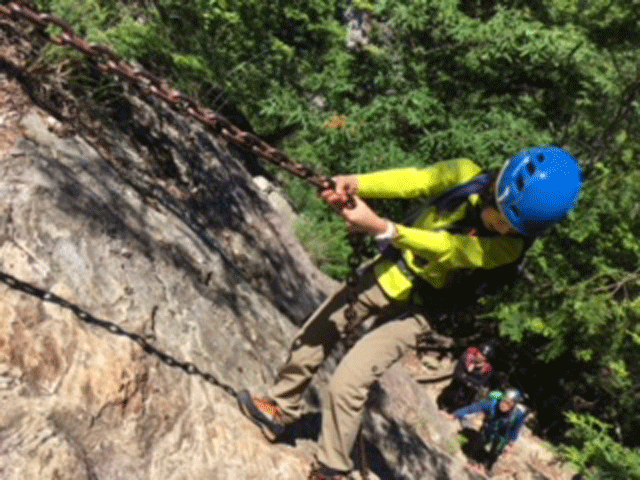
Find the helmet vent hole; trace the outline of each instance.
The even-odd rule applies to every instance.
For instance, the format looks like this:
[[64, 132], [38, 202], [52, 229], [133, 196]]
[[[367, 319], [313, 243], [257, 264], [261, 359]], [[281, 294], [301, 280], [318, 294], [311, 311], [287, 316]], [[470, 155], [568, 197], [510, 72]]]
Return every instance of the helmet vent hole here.
[[516, 180], [516, 184], [519, 191], [523, 190], [525, 184], [524, 179], [522, 175], [518, 175], [517, 179]]
[[533, 162], [529, 162], [528, 164], [527, 162], [527, 167], [526, 167], [529, 174], [532, 175], [534, 174], [536, 170], [536, 166]]
[[510, 209], [515, 216], [518, 217], [519, 217], [519, 210], [517, 206], [516, 205], [512, 205], [511, 204]]
[[545, 158], [544, 154], [540, 153], [537, 155], [537, 159], [539, 163], [543, 163], [545, 159]]

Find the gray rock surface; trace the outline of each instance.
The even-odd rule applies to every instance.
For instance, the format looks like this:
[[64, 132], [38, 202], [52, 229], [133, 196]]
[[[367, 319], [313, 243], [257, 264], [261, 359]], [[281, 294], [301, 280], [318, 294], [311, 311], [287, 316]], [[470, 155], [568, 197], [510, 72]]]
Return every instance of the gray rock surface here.
[[[130, 187], [80, 138], [59, 139], [48, 133], [39, 116], [30, 114], [21, 121], [28, 140], [20, 140], [1, 164], [1, 211], [0, 270], [29, 284], [58, 296], [99, 319], [114, 324], [129, 333], [145, 335], [154, 346], [175, 360], [193, 362], [198, 368], [235, 385], [257, 385], [270, 380], [295, 327], [260, 289], [286, 289], [291, 279], [274, 278], [274, 285], [261, 285], [265, 258], [257, 257], [255, 273], [244, 236], [220, 228], [220, 251], [211, 248], [179, 216]], [[3, 285], [0, 315], [0, 384], [4, 408], [0, 413], [0, 478], [168, 478], [259, 478], [263, 467], [251, 461], [261, 449], [276, 461], [278, 451], [264, 444], [236, 410], [233, 399], [217, 387], [147, 354], [131, 339], [82, 322], [72, 310]], [[281, 244], [276, 227], [250, 208], [245, 211], [246, 222], [265, 233], [262, 243], [278, 243], [263, 247], [284, 260], [279, 271], [303, 272]], [[285, 466], [282, 478], [302, 478], [307, 458]], [[323, 296], [317, 287], [315, 300], [296, 293], [301, 302], [290, 309], [307, 309]]]

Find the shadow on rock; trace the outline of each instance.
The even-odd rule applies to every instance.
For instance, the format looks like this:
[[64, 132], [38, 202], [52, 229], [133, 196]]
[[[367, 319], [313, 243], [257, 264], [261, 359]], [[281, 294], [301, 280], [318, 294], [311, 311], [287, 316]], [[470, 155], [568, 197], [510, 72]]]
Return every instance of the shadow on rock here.
[[286, 429], [282, 437], [280, 437], [280, 442], [293, 446], [294, 446], [298, 439], [317, 441], [319, 437], [321, 428], [321, 412], [305, 413], [299, 420], [287, 425]]
[[396, 418], [385, 406], [388, 402], [383, 388], [379, 384], [373, 384], [368, 401], [368, 410], [364, 422], [363, 430], [366, 441], [365, 453], [372, 472], [382, 479], [403, 480], [411, 480], [421, 478], [427, 478], [437, 480], [461, 480], [459, 474], [453, 473], [451, 458], [425, 441], [411, 424]]
[[378, 478], [386, 480], [403, 480], [407, 478], [400, 473], [395, 471], [387, 462], [383, 454], [375, 445], [364, 439], [363, 451], [364, 449], [364, 457], [362, 454], [362, 450], [359, 441], [354, 450], [354, 463], [357, 469], [361, 470], [369, 471], [375, 474]]
[[462, 447], [462, 452], [472, 461], [478, 463], [482, 463], [487, 460], [487, 453], [484, 447], [484, 438], [482, 433], [468, 427], [464, 427], [459, 433], [467, 440]]

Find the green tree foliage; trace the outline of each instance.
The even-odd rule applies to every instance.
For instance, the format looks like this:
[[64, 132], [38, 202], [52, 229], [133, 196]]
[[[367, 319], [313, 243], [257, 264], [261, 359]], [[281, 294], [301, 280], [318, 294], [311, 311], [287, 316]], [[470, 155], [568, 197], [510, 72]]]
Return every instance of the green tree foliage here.
[[300, 93], [299, 79], [319, 68], [323, 54], [340, 36], [339, 17], [331, 18], [339, 12], [335, 1], [299, 0], [260, 2], [253, 0], [195, 0], [187, 2], [178, 0], [129, 1], [109, 0], [38, 0], [39, 9], [54, 12], [72, 24], [78, 33], [95, 42], [106, 42], [128, 58], [134, 58], [157, 74], [167, 76], [185, 93], [196, 96], [213, 107], [219, 106], [233, 98], [260, 128], [260, 101], [270, 97], [271, 89], [289, 87]]
[[609, 479], [614, 480], [640, 480], [640, 453], [624, 447], [612, 439], [610, 434], [611, 426], [591, 416], [569, 414], [568, 419], [574, 427], [572, 434], [572, 444], [563, 445], [559, 449], [562, 454], [591, 480]]
[[[638, 448], [640, 439], [635, 433], [640, 426], [640, 240], [640, 171], [638, 167], [640, 148], [640, 0], [305, 0], [263, 2], [256, 0], [38, 0], [39, 7], [56, 12], [91, 40], [108, 43], [214, 109], [233, 99], [259, 132], [272, 133], [294, 125], [296, 133], [281, 144], [291, 156], [326, 173], [356, 172], [410, 165], [422, 165], [465, 155], [487, 168], [499, 167], [507, 157], [530, 145], [553, 143], [569, 148], [581, 161], [586, 180], [577, 210], [533, 246], [528, 255], [525, 277], [512, 291], [484, 302], [483, 327], [491, 327], [538, 362], [554, 365], [552, 378], [563, 404], [616, 426], [616, 441]], [[344, 274], [347, 249], [341, 223], [307, 186], [283, 176], [296, 209], [302, 214], [299, 231], [320, 265], [334, 276]], [[347, 12], [366, 12], [372, 20], [367, 42], [358, 48], [347, 48]], [[587, 437], [604, 426], [570, 417], [577, 433]], [[399, 220], [408, 204], [388, 202], [375, 205], [386, 214]], [[605, 468], [586, 441], [580, 465]], [[609, 464], [626, 465], [625, 453], [618, 449]], [[515, 368], [514, 381], [528, 376]]]

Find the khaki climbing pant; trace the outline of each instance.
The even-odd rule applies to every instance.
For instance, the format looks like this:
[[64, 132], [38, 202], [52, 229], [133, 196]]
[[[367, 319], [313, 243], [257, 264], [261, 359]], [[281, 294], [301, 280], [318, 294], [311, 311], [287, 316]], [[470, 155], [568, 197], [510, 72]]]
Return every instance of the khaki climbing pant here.
[[[410, 304], [390, 300], [377, 285], [372, 262], [361, 270], [358, 288], [358, 300], [355, 306], [359, 321], [373, 323], [372, 328], [343, 357], [329, 382], [327, 400], [322, 403], [322, 425], [317, 456], [318, 461], [327, 466], [342, 471], [349, 471], [354, 467], [350, 457], [362, 420], [365, 402], [371, 385], [395, 362], [416, 345], [416, 335], [429, 329], [427, 317]], [[280, 370], [269, 395], [282, 410], [286, 418], [298, 419], [303, 413], [303, 394], [314, 374], [324, 361], [340, 338], [348, 323], [344, 315], [346, 304], [346, 288], [342, 287], [316, 310], [301, 328], [292, 345], [287, 362]]]

